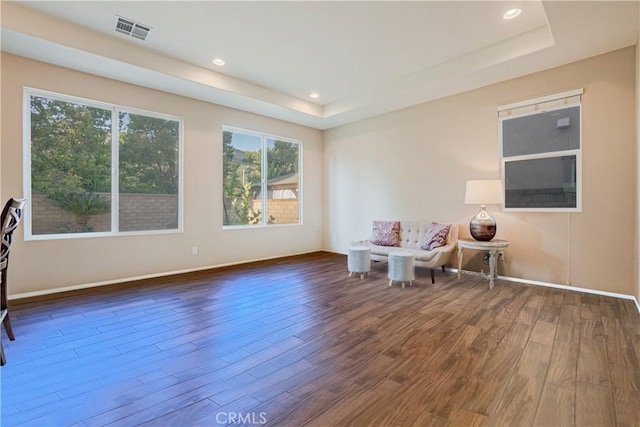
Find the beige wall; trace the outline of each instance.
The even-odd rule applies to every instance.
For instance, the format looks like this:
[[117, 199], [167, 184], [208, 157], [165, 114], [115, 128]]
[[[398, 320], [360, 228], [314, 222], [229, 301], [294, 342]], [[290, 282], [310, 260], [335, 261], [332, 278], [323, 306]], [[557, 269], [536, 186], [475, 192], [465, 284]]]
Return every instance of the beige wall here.
[[[498, 207], [488, 207], [498, 222], [498, 238], [510, 239], [512, 244], [506, 253], [506, 262], [500, 266], [501, 274], [517, 278], [575, 286], [632, 295], [636, 293], [634, 270], [636, 206], [635, 49], [631, 47], [586, 60], [343, 126], [325, 132], [325, 246], [334, 251], [345, 252], [351, 241], [368, 237], [373, 219], [423, 219], [461, 224], [461, 236], [468, 236], [468, 221], [479, 208], [464, 204], [465, 180], [499, 177], [497, 106], [573, 89], [584, 88], [583, 105], [583, 211], [579, 213], [526, 213], [500, 212]], [[474, 261], [468, 268], [478, 267]]]
[[[467, 223], [478, 208], [463, 204], [465, 180], [499, 177], [496, 106], [583, 86], [583, 213], [510, 213], [489, 207], [498, 221], [498, 236], [513, 241], [500, 272], [508, 276], [640, 296], [636, 270], [638, 266], [637, 166], [640, 162], [637, 151], [635, 77], [635, 47], [619, 51], [329, 130], [323, 133], [305, 127], [81, 73], [2, 53], [2, 112], [0, 196], [22, 196], [22, 86], [26, 86], [185, 117], [184, 233], [177, 234], [24, 242], [19, 231], [12, 254], [11, 295], [32, 292], [311, 251], [323, 248], [345, 253], [350, 241], [368, 236], [373, 218], [426, 219], [460, 224], [463, 235], [468, 235]], [[222, 124], [251, 129], [304, 140], [304, 225], [245, 230], [221, 230], [221, 130]], [[191, 246], [198, 246], [199, 256], [191, 255]], [[479, 267], [474, 259], [468, 267]]]
[[[2, 53], [2, 99], [1, 194], [3, 198], [22, 195], [22, 90], [25, 86], [184, 117], [184, 232], [176, 234], [127, 236], [44, 241], [23, 241], [22, 229], [18, 233], [11, 256], [10, 295], [190, 269], [319, 250], [322, 246], [322, 172], [322, 133], [317, 130], [277, 120], [74, 71]], [[222, 230], [222, 129], [223, 125], [245, 128], [296, 139], [303, 140], [303, 226], [281, 226], [262, 229]], [[193, 256], [190, 249], [198, 246], [199, 255]]]

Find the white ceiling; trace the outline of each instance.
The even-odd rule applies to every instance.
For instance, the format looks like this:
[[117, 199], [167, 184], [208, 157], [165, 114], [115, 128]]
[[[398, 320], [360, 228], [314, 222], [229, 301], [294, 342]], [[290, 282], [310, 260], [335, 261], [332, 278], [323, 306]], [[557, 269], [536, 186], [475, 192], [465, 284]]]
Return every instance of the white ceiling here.
[[[328, 128], [548, 68], [635, 44], [638, 37], [638, 5], [636, 1], [571, 2], [511, 1], [491, 1], [285, 2], [143, 1], [2, 1], [2, 50], [51, 63], [323, 129]], [[116, 14], [153, 28], [145, 42], [114, 32]], [[517, 5], [523, 12], [518, 18], [508, 21], [502, 19], [503, 12]], [[221, 68], [211, 63], [214, 57], [223, 57], [228, 64]], [[316, 91], [321, 95], [316, 101], [307, 96]]]

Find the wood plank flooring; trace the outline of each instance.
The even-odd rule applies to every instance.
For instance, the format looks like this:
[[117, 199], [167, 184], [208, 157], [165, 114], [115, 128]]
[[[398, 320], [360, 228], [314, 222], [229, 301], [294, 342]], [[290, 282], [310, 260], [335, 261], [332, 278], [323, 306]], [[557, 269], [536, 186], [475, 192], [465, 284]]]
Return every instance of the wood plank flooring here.
[[640, 426], [640, 318], [632, 301], [498, 281], [492, 291], [481, 278], [437, 272], [435, 285], [430, 284], [429, 271], [418, 268], [414, 287], [388, 286], [385, 263], [375, 264], [368, 278], [348, 277], [344, 255], [318, 253], [264, 262], [70, 293], [27, 301], [12, 301], [11, 310], [16, 342], [3, 337], [8, 364], [0, 369], [2, 426], [211, 426], [215, 425], [354, 426]]

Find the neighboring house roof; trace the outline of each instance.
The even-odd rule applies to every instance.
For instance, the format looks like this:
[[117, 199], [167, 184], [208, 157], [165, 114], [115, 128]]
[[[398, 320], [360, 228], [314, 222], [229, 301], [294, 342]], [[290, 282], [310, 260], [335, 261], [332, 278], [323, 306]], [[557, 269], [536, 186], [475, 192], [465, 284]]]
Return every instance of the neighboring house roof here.
[[[291, 190], [295, 194], [296, 198], [298, 197], [299, 177], [298, 172], [289, 174], [276, 177], [271, 179], [267, 181], [268, 192], [271, 192], [281, 190]], [[255, 183], [252, 188], [254, 196], [254, 198], [258, 198], [260, 195], [261, 187], [261, 183]]]
[[298, 173], [293, 173], [276, 177], [267, 181], [267, 186], [268, 184], [269, 189], [273, 190], [286, 189], [297, 189], [299, 180]]

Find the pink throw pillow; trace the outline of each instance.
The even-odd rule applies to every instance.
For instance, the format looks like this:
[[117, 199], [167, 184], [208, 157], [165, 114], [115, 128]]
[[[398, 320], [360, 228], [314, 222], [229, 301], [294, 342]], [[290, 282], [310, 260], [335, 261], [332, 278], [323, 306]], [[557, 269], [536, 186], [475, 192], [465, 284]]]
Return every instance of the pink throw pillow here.
[[432, 223], [429, 227], [426, 233], [423, 241], [421, 247], [423, 249], [429, 251], [439, 247], [445, 246], [447, 242], [447, 238], [450, 228], [450, 224], [444, 224]]
[[400, 242], [399, 234], [400, 223], [396, 221], [373, 221], [373, 229], [372, 244], [380, 246], [399, 246]]

